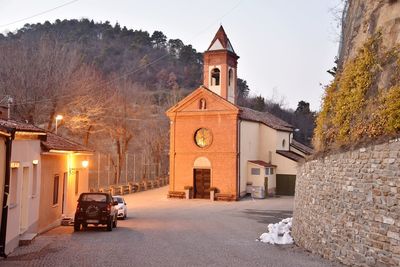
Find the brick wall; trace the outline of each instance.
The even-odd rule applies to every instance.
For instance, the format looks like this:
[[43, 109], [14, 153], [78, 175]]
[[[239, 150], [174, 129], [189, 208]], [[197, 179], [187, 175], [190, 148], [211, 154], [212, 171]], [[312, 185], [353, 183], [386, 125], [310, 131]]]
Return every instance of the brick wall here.
[[299, 168], [296, 184], [293, 236], [297, 244], [309, 250], [332, 260], [336, 259], [345, 264], [359, 266], [400, 266], [400, 138], [386, 143], [328, 156], [307, 162]]

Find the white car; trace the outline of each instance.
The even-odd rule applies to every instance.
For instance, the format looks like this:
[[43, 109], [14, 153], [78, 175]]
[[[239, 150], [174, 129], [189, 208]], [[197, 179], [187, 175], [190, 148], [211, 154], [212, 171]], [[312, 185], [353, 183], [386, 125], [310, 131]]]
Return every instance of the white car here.
[[121, 196], [113, 196], [114, 201], [117, 201], [118, 203], [119, 204], [114, 207], [117, 209], [117, 217], [122, 219], [126, 219], [127, 217], [127, 205], [123, 197]]

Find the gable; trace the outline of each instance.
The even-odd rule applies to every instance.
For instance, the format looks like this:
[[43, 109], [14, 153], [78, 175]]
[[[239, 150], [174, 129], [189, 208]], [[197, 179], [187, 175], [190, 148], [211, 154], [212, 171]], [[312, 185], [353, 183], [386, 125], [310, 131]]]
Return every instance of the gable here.
[[216, 39], [216, 40], [211, 46], [209, 50], [219, 50], [224, 49], [224, 48], [219, 40], [220, 39]]
[[[210, 113], [215, 112], [239, 113], [239, 108], [233, 104], [216, 94], [210, 90], [203, 86], [197, 89], [168, 110], [166, 112], [168, 116], [177, 113], [189, 113], [193, 115], [197, 113], [194, 112], [202, 113], [206, 112]], [[205, 106], [205, 108], [201, 108], [202, 105]]]

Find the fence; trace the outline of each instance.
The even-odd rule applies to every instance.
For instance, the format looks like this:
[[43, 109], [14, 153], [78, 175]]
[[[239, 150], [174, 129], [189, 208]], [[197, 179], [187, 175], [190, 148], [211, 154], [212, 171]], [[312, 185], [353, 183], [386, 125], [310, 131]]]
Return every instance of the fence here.
[[115, 154], [109, 154], [97, 153], [93, 155], [89, 170], [89, 189], [98, 191], [101, 188], [109, 188], [112, 186], [118, 186], [139, 183], [145, 181], [157, 181], [161, 178], [167, 177], [169, 165], [168, 156], [165, 155], [156, 161], [142, 153], [143, 154], [126, 153], [125, 155], [119, 156]]

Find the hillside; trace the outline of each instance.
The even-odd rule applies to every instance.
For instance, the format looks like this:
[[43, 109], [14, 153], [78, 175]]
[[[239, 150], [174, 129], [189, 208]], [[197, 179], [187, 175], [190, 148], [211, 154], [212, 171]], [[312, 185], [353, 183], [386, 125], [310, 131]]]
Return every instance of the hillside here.
[[[45, 36], [60, 43], [74, 46], [83, 56], [83, 63], [92, 64], [106, 76], [114, 73], [123, 74], [127, 73], [129, 79], [145, 85], [152, 90], [177, 86], [184, 88], [191, 88], [200, 85], [202, 69], [202, 54], [193, 49], [191, 45], [185, 45], [180, 39], [168, 39], [161, 31], [156, 31], [150, 34], [146, 31], [128, 29], [117, 24], [113, 26], [108, 22], [96, 23], [87, 19], [80, 20], [57, 20], [53, 23], [47, 22], [43, 24], [27, 24], [15, 33], [10, 33], [6, 36], [0, 35], [0, 41], [4, 42], [14, 40], [33, 44]], [[137, 71], [142, 68], [146, 68], [146, 71]]]
[[351, 0], [346, 2], [343, 21], [342, 39], [337, 68], [333, 82], [326, 89], [322, 109], [317, 119], [317, 125], [314, 137], [314, 144], [320, 151], [336, 149], [345, 146], [355, 145], [376, 140], [386, 140], [398, 135], [400, 131], [400, 1], [394, 0]]

